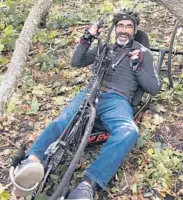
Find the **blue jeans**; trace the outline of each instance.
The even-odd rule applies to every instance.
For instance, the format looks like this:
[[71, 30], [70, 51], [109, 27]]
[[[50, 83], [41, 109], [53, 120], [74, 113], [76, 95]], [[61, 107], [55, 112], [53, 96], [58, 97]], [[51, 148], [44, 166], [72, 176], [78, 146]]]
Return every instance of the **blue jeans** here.
[[[138, 138], [138, 130], [135, 122], [134, 124], [132, 107], [124, 97], [112, 91], [110, 92], [100, 92], [99, 97], [99, 101], [96, 109], [97, 113], [97, 117], [103, 124], [106, 129], [110, 134], [108, 141], [104, 144], [98, 157], [94, 163], [87, 169], [85, 175], [98, 183], [100, 187], [104, 189], [107, 184], [116, 173], [128, 154], [132, 149], [136, 143]], [[73, 115], [77, 110], [79, 106], [83, 101], [86, 94], [86, 89], [85, 91], [80, 92], [64, 110], [62, 114], [57, 118], [47, 127], [36, 141], [30, 151], [29, 155], [34, 154], [42, 160], [46, 159], [44, 153], [50, 144], [57, 140], [60, 135], [71, 119]]]

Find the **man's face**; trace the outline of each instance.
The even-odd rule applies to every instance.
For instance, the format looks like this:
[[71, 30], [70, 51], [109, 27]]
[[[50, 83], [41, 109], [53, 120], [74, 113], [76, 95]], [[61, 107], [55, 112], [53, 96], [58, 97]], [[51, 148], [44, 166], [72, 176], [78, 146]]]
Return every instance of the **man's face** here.
[[115, 27], [116, 35], [117, 43], [121, 45], [124, 45], [128, 43], [131, 37], [133, 37], [134, 33], [135, 33], [134, 29], [134, 25], [132, 21], [130, 20], [120, 20], [122, 21], [118, 21]]

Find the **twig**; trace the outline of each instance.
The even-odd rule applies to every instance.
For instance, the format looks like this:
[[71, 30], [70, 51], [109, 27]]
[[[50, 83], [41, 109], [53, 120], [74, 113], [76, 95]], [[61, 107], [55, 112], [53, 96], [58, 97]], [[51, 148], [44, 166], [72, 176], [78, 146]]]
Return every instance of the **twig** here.
[[14, 143], [9, 139], [8, 138], [4, 139], [2, 135], [2, 138], [1, 136], [2, 140], [9, 142], [9, 143], [18, 149], [21, 148], [19, 146]]
[[148, 14], [152, 14], [158, 12], [160, 12], [167, 9], [163, 8], [158, 10], [153, 11], [149, 12], [151, 11], [144, 11], [144, 13]]
[[159, 24], [157, 28], [160, 28], [163, 23], [164, 23], [166, 18], [167, 18], [167, 15], [168, 11], [166, 9], [165, 15], [163, 19], [160, 24]]
[[5, 72], [7, 68], [7, 64], [3, 64], [1, 65], [0, 66], [0, 70], [1, 68], [0, 73], [1, 73]]
[[6, 139], [10, 144], [14, 146], [18, 149], [20, 148], [20, 147], [11, 141], [12, 140]]
[[122, 167], [124, 172], [124, 176], [125, 178], [126, 184], [121, 190], [122, 192], [112, 195], [113, 194], [109, 193], [112, 197], [113, 198], [123, 195], [125, 190], [129, 187], [129, 185], [126, 174], [124, 168], [125, 167]]
[[6, 171], [9, 171], [6, 166], [5, 168], [3, 165], [0, 165], [0, 169], [1, 168]]
[[110, 198], [114, 199], [114, 197], [108, 190], [107, 192], [110, 197]]
[[120, 190], [124, 191], [130, 186], [127, 184]]
[[60, 35], [63, 36], [68, 35], [72, 33], [72, 31], [68, 31], [62, 34]]
[[125, 167], [121, 167], [123, 168], [125, 180], [127, 184], [128, 187], [129, 185], [126, 174], [124, 168]]
[[4, 188], [5, 190], [9, 188], [12, 184], [12, 182], [8, 183]]
[[148, 162], [148, 158], [146, 156], [144, 152], [142, 152], [142, 156], [143, 155], [146, 162]]
[[12, 200], [17, 200], [16, 195], [15, 196], [14, 192], [11, 192]]
[[134, 10], [138, 5], [139, 4], [141, 3], [141, 0], [138, 0], [133, 6], [132, 10]]
[[34, 53], [38, 53], [40, 51], [37, 49], [30, 51], [28, 55], [30, 56], [34, 54]]

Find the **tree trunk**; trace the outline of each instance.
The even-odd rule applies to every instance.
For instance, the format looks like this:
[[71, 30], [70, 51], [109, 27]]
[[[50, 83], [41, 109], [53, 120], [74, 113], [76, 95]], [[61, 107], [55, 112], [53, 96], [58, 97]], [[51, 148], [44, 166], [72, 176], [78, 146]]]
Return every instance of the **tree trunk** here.
[[4, 74], [4, 78], [0, 87], [0, 116], [2, 116], [5, 108], [6, 102], [7, 104], [16, 86], [16, 84], [19, 80], [23, 72], [24, 66], [26, 62], [32, 40], [32, 37], [41, 19], [50, 8], [52, 4], [53, 0], [38, 0], [38, 1], [33, 7], [30, 12], [28, 17], [26, 20], [22, 30], [16, 42], [15, 48], [10, 64], [8, 65], [8, 69], [5, 75]]
[[152, 0], [152, 1], [162, 5], [162, 6], [166, 8], [174, 15], [183, 23], [183, 0], [171, 0], [173, 1], [167, 0]]

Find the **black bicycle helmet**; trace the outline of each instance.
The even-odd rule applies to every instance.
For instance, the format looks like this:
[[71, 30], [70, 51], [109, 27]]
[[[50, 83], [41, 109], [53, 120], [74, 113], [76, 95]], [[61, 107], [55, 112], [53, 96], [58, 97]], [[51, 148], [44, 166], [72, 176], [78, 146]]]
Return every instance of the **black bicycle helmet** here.
[[131, 11], [133, 10], [127, 9], [122, 9], [124, 10], [120, 10], [120, 12], [114, 15], [113, 19], [113, 23], [116, 25], [118, 21], [123, 20], [131, 20], [133, 21], [135, 30], [136, 30], [138, 25], [140, 24], [140, 20], [139, 13], [135, 12]]

